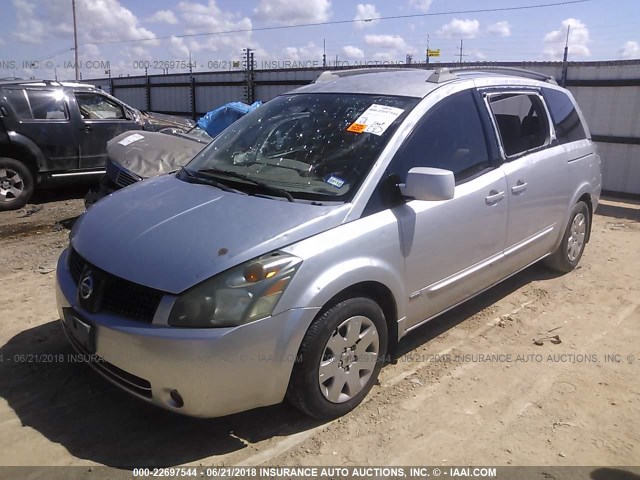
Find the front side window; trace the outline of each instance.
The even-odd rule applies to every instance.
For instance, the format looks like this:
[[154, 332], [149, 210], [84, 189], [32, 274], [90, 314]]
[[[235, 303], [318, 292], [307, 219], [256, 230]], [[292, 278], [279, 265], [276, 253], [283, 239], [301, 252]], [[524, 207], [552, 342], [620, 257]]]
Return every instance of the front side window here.
[[248, 191], [258, 188], [257, 182], [286, 191], [296, 198], [320, 201], [346, 201], [351, 198], [397, 127], [419, 100], [412, 98], [378, 95], [321, 93], [285, 95], [272, 100], [236, 121], [219, 135], [187, 165], [188, 172], [213, 174], [219, 182], [233, 183], [233, 187]]
[[494, 117], [506, 156], [513, 156], [542, 146], [549, 142], [547, 116], [541, 99], [537, 94], [517, 93], [502, 93], [489, 95], [489, 105]]
[[391, 173], [397, 174], [403, 182], [411, 167], [434, 167], [452, 171], [457, 181], [463, 180], [489, 167], [490, 165], [484, 132], [477, 107], [471, 91], [464, 91], [448, 98], [435, 105], [418, 124], [395, 156], [389, 169]]
[[574, 141], [586, 139], [586, 134], [574, 105], [570, 97], [565, 92], [547, 88], [543, 88], [543, 95], [549, 108], [554, 125], [558, 142], [561, 144], [569, 143]]
[[122, 106], [108, 98], [99, 94], [87, 92], [75, 92], [76, 99], [82, 118], [86, 120], [103, 120], [126, 119], [126, 115]]

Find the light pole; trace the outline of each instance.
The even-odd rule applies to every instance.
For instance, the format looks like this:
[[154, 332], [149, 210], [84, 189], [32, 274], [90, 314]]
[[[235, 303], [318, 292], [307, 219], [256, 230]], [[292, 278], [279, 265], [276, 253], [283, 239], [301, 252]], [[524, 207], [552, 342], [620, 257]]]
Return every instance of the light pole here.
[[73, 21], [74, 37], [74, 50], [75, 72], [75, 77], [76, 81], [79, 80], [79, 76], [78, 53], [77, 31], [76, 16], [76, 7], [75, 0], [72, 0]]

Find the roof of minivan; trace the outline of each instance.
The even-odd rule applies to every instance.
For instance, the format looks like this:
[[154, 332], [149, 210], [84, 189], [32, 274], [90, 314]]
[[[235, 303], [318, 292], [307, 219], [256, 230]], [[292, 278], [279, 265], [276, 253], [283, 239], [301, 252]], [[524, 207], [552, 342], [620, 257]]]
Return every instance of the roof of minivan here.
[[342, 77], [338, 76], [334, 79], [316, 82], [297, 89], [290, 93], [351, 93], [404, 96], [422, 98], [439, 86], [439, 84], [427, 82], [427, 78], [434, 72], [433, 70], [403, 69], [393, 70], [375, 71]]
[[526, 82], [532, 85], [543, 85], [541, 81], [545, 76], [541, 74], [520, 70], [500, 69], [500, 71], [464, 69], [450, 71], [443, 69], [439, 82], [428, 80], [432, 75], [436, 76], [439, 71], [418, 69], [399, 68], [395, 69], [381, 69], [347, 70], [323, 73], [317, 82], [299, 88], [288, 93], [345, 93], [404, 96], [422, 98], [440, 86], [447, 83], [478, 78], [496, 78], [496, 83], [511, 84], [521, 84], [526, 75], [539, 76], [540, 78], [526, 78]]

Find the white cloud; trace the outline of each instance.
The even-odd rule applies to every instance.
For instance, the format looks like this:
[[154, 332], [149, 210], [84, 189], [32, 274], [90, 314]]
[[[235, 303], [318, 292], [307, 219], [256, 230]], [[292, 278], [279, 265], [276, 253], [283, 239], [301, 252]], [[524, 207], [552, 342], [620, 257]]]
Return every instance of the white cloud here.
[[380, 11], [378, 12], [375, 5], [371, 4], [358, 4], [356, 8], [356, 15], [354, 20], [359, 21], [354, 24], [355, 28], [362, 29], [376, 24], [380, 21], [374, 19], [379, 18], [381, 17]]
[[156, 12], [147, 19], [148, 22], [155, 23], [165, 23], [174, 25], [178, 23], [178, 19], [177, 18], [172, 10], [161, 10]]
[[437, 32], [440, 35], [447, 38], [475, 38], [479, 32], [480, 24], [478, 20], [468, 20], [452, 19], [449, 23], [442, 26]]
[[488, 55], [484, 54], [481, 50], [472, 50], [467, 52], [467, 55], [473, 59], [480, 61], [482, 61], [486, 60], [487, 56]]
[[511, 30], [509, 22], [505, 21], [500, 21], [495, 23], [488, 26], [487, 28], [488, 32], [496, 34], [500, 36], [506, 37], [511, 35]]
[[431, 5], [433, 0], [410, 0], [410, 3], [409, 1], [410, 6], [419, 10], [425, 13], [428, 11]]
[[378, 52], [374, 53], [373, 58], [374, 60], [386, 62], [391, 62], [399, 60], [401, 56], [404, 60], [404, 56], [398, 54], [394, 51], [388, 51], [386, 52]]
[[631, 59], [640, 58], [640, 43], [633, 41], [628, 41], [621, 47], [620, 52], [621, 56], [626, 59]]
[[47, 28], [44, 22], [37, 17], [37, 11], [36, 6], [26, 1], [20, 0], [14, 0], [14, 4], [16, 16], [16, 26], [14, 34], [17, 40], [24, 43], [38, 44], [42, 42], [47, 33]]
[[178, 37], [172, 36], [169, 40], [169, 50], [171, 54], [177, 57], [182, 58], [188, 58], [190, 53], [188, 46], [185, 43], [183, 39]]
[[342, 49], [344, 56], [350, 59], [360, 59], [364, 58], [364, 54], [363, 50], [359, 48], [354, 46], [348, 45], [349, 46], [344, 46]]
[[220, 9], [215, 0], [210, 0], [207, 4], [185, 1], [180, 2], [177, 7], [177, 11], [180, 23], [184, 28], [185, 33], [189, 34], [215, 32], [234, 30], [246, 30], [242, 32], [232, 34], [204, 36], [189, 42], [188, 49], [194, 52], [201, 51], [232, 53], [235, 58], [240, 54], [240, 49], [246, 46], [252, 47], [251, 38], [252, 20]]
[[365, 36], [365, 43], [370, 46], [376, 48], [390, 49], [399, 50], [403, 50], [407, 48], [407, 45], [405, 41], [401, 36], [395, 35], [387, 35], [381, 34], [379, 35], [369, 34]]
[[4, 45], [5, 43], [5, 42], [1, 37], [0, 39], [0, 46]]
[[323, 52], [322, 48], [316, 46], [313, 42], [309, 42], [307, 45], [300, 47], [287, 47], [283, 49], [283, 54], [287, 59], [297, 61], [311, 61], [315, 60], [322, 59]]
[[587, 26], [579, 20], [573, 18], [569, 18], [562, 21], [559, 29], [545, 34], [543, 41], [544, 45], [543, 52], [549, 59], [556, 60], [562, 59], [566, 40], [567, 29], [570, 25], [569, 38], [569, 56], [579, 57], [584, 56], [590, 56], [590, 51], [587, 45], [590, 43], [589, 32]]
[[[95, 42], [102, 42], [146, 38], [150, 38], [154, 36], [153, 32], [141, 26], [137, 17], [128, 9], [120, 4], [118, 0], [96, 0], [89, 2], [76, 2], [76, 9], [79, 41], [84, 44]], [[16, 23], [14, 35], [19, 42], [40, 44], [52, 38], [62, 38], [70, 40], [73, 33], [72, 20], [72, 11], [68, 0], [52, 0], [36, 5], [26, 0], [13, 0], [16, 12]]]
[[311, 23], [327, 21], [331, 15], [331, 0], [261, 0], [254, 12], [257, 18], [262, 23], [273, 22], [286, 25], [290, 25], [300, 23]]

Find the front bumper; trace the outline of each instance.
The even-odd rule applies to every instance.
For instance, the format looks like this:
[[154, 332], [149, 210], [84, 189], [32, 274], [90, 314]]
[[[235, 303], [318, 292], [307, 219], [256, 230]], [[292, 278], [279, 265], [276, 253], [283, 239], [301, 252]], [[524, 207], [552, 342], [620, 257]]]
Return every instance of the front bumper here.
[[[107, 379], [137, 397], [166, 409], [195, 417], [216, 417], [278, 403], [283, 400], [300, 343], [318, 308], [304, 308], [289, 310], [280, 314], [234, 328], [184, 329], [145, 324], [107, 313], [91, 314], [80, 308], [76, 299], [77, 289], [67, 267], [68, 251], [64, 251], [58, 262], [56, 288], [57, 306], [65, 333], [76, 350], [83, 354], [92, 366]], [[177, 390], [184, 402], [180, 407], [169, 393]]]

